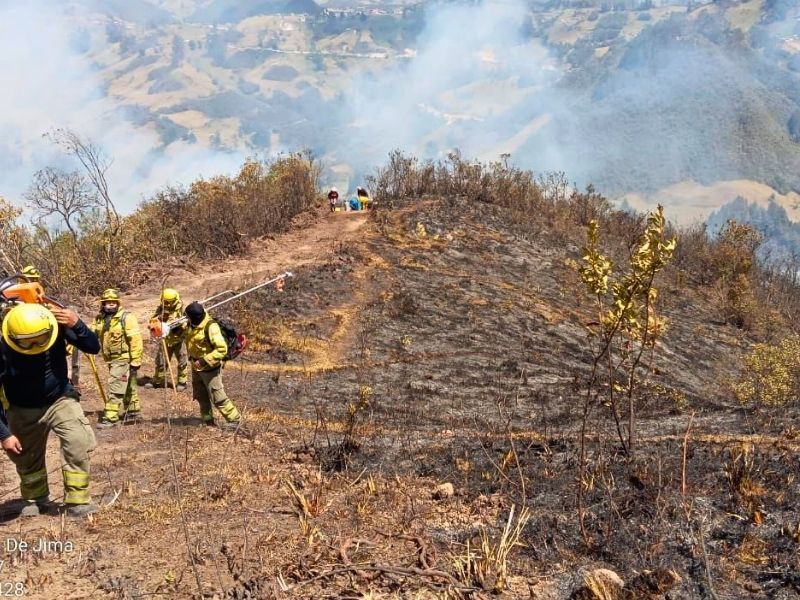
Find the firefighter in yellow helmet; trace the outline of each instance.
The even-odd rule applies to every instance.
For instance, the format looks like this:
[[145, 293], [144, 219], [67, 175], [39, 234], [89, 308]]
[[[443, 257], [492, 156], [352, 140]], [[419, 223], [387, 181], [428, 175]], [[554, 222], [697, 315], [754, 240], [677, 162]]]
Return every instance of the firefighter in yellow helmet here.
[[[160, 343], [155, 360], [155, 372], [151, 381], [145, 384], [145, 388], [159, 388], [165, 386], [165, 373], [167, 364], [174, 356], [178, 363], [178, 369], [176, 387], [178, 391], [186, 391], [188, 376], [188, 360], [185, 348], [185, 325], [171, 328], [165, 340], [167, 349], [167, 356], [164, 357], [163, 347]], [[151, 320], [166, 322], [172, 321], [183, 316], [183, 306], [178, 291], [171, 288], [164, 288], [161, 295], [161, 301]]]
[[122, 308], [119, 293], [113, 289], [106, 289], [100, 299], [101, 309], [92, 326], [100, 341], [103, 357], [109, 368], [108, 393], [108, 402], [105, 406], [103, 415], [98, 424], [101, 429], [111, 427], [120, 422], [120, 408], [124, 406], [126, 413], [122, 416], [126, 419], [137, 419], [140, 411], [137, 383], [137, 372], [141, 365], [143, 350], [143, 341], [138, 322], [135, 316]]
[[362, 187], [357, 187], [357, 199], [360, 204], [360, 210], [368, 210], [370, 207], [370, 200], [369, 195], [366, 189]]
[[40, 282], [41, 278], [41, 275], [37, 268], [31, 265], [27, 265], [22, 269], [21, 273], [27, 281], [31, 281]]
[[98, 508], [89, 500], [89, 454], [95, 447], [94, 435], [78, 401], [79, 395], [69, 382], [66, 370], [66, 344], [70, 343], [85, 353], [96, 354], [101, 350], [97, 337], [71, 309], [54, 307], [49, 309], [39, 304], [18, 304], [9, 311], [2, 323], [2, 339], [0, 343], [0, 370], [2, 374], [2, 389], [7, 411], [7, 428], [0, 422], [0, 440], [20, 476], [20, 491], [27, 504], [22, 511], [23, 517], [47, 513], [53, 506], [49, 499], [49, 488], [45, 459], [48, 435], [52, 430], [60, 441], [65, 509], [69, 516], [83, 516], [95, 512]]
[[203, 422], [211, 426], [215, 425], [212, 407], [212, 402], [226, 420], [226, 427], [238, 429], [241, 417], [240, 412], [226, 394], [222, 380], [222, 361], [228, 350], [227, 344], [218, 324], [206, 313], [201, 303], [193, 302], [186, 307], [185, 314], [189, 322], [186, 335], [188, 353], [192, 363], [192, 397], [199, 403]]
[[[19, 283], [39, 283], [41, 286], [41, 273], [34, 265], [25, 265], [20, 272]], [[78, 361], [78, 356], [74, 354], [74, 349], [71, 344], [67, 344], [68, 377], [72, 382], [72, 372], [74, 367]], [[0, 319], [3, 317], [0, 314]]]

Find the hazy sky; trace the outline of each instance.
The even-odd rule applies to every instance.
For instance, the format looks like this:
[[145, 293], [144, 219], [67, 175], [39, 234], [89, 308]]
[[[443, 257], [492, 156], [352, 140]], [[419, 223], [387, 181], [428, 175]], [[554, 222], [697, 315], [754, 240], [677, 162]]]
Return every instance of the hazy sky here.
[[108, 176], [116, 203], [126, 211], [134, 207], [142, 197], [169, 183], [192, 181], [201, 174], [209, 175], [233, 171], [241, 164], [244, 154], [219, 153], [181, 142], [172, 143], [163, 157], [153, 162], [152, 153], [162, 145], [156, 133], [136, 129], [124, 119], [116, 102], [104, 96], [102, 82], [86, 57], [75, 53], [69, 41], [75, 24], [63, 16], [61, 2], [54, 0], [28, 0], [24, 2], [0, 3], [0, 74], [6, 83], [0, 96], [0, 194], [18, 203], [35, 170], [52, 163], [70, 166], [54, 147], [41, 137], [45, 132], [58, 127], [69, 128], [96, 141], [114, 158]]
[[[692, 170], [729, 179], [735, 178], [740, 162], [739, 133], [743, 107], [760, 103], [763, 85], [737, 56], [726, 57], [717, 46], [674, 48], [671, 43], [655, 50], [658, 60], [644, 69], [615, 69], [593, 88], [595, 96], [560, 91], [561, 63], [536, 41], [523, 38], [522, 31], [530, 16], [523, 0], [497, 0], [479, 3], [429, 5], [413, 58], [384, 63], [386, 68], [355, 72], [342, 97], [330, 109], [314, 116], [320, 139], [336, 136], [337, 156], [329, 159], [349, 162], [359, 175], [384, 162], [389, 151], [398, 148], [421, 157], [438, 157], [457, 147], [466, 156], [490, 160], [510, 151], [514, 163], [525, 168], [564, 170], [569, 178], [581, 183], [620, 173], [645, 186], [660, 177], [684, 178]], [[86, 55], [77, 54], [70, 42], [77, 22], [94, 28], [93, 43], [105, 43], [105, 19], [96, 17], [66, 18], [61, 0], [33, 0], [0, 4], [0, 75], [8, 82], [0, 96], [0, 194], [18, 203], [35, 170], [49, 164], [70, 165], [41, 135], [54, 127], [67, 127], [98, 142], [115, 160], [108, 176], [118, 205], [125, 211], [164, 185], [235, 171], [250, 150], [242, 148], [226, 153], [178, 141], [165, 148], [155, 131], [135, 127], [126, 121], [117, 102], [104, 96], [104, 83]], [[777, 137], [785, 120], [777, 105], [763, 108]], [[698, 92], [713, 81], [731, 92], [710, 102]]]

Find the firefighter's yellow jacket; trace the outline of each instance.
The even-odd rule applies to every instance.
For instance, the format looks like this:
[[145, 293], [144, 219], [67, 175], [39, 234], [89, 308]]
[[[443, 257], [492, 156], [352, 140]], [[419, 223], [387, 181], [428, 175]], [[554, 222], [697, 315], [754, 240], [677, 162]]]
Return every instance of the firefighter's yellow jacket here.
[[98, 314], [94, 321], [92, 328], [100, 341], [104, 360], [108, 362], [119, 360], [128, 360], [133, 368], [141, 366], [143, 350], [143, 341], [138, 322], [135, 316], [120, 307], [114, 315]]
[[202, 359], [207, 365], [198, 370], [212, 370], [220, 366], [228, 350], [226, 341], [217, 322], [212, 319], [207, 313], [202, 322], [196, 327], [188, 325], [186, 332], [187, 349], [193, 365], [193, 369], [197, 370], [193, 362]]

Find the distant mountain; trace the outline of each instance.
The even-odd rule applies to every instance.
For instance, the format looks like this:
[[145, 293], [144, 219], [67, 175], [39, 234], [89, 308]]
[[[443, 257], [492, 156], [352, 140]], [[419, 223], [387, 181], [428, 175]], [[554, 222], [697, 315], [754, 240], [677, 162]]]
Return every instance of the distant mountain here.
[[80, 55], [101, 85], [97, 93], [113, 100], [120, 118], [160, 142], [159, 153], [178, 141], [203, 150], [268, 154], [311, 147], [342, 181], [358, 178], [397, 146], [424, 158], [441, 158], [456, 147], [487, 161], [509, 152], [513, 163], [539, 171], [562, 171], [580, 187], [591, 182], [607, 196], [640, 195], [646, 203], [669, 186], [692, 183], [699, 187], [734, 181], [758, 182], [781, 194], [800, 191], [800, 4], [794, 0], [723, 0], [707, 3], [685, 0], [663, 5], [650, 0], [547, 0], [518, 3], [433, 2], [417, 4], [338, 0], [321, 4], [311, 0], [72, 0], [70, 50]]
[[[733, 25], [724, 11], [711, 7], [694, 13], [674, 12], [631, 36], [629, 14], [618, 12], [600, 14], [592, 34], [569, 45], [555, 45], [570, 65], [563, 84], [570, 100], [562, 118], [553, 118], [544, 136], [564, 140], [564, 152], [574, 158], [570, 174], [580, 180], [594, 182], [609, 194], [635, 190], [650, 192], [679, 181], [692, 180], [706, 184], [721, 180], [748, 179], [766, 183], [781, 193], [800, 189], [800, 74], [787, 67], [796, 55], [783, 47], [780, 35], [769, 36], [766, 26], [756, 25], [747, 32]], [[542, 142], [534, 138], [526, 150], [533, 155]], [[605, 48], [598, 57], [597, 47]]]

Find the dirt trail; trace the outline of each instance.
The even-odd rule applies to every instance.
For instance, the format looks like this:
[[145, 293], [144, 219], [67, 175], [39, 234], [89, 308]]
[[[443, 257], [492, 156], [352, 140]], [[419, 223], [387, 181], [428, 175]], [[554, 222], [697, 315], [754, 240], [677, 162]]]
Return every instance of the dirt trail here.
[[[331, 213], [324, 207], [312, 215], [304, 214], [297, 218], [290, 231], [272, 238], [255, 241], [247, 255], [208, 265], [200, 265], [195, 274], [186, 270], [165, 271], [163, 285], [178, 289], [185, 303], [204, 298], [227, 289], [239, 289], [248, 284], [254, 284], [280, 272], [291, 271], [300, 266], [318, 263], [327, 260], [336, 249], [358, 238], [360, 228], [367, 222], [367, 213]], [[140, 318], [140, 323], [145, 322], [158, 302], [162, 283], [154, 282], [140, 287], [134, 292], [123, 296], [124, 305]]]
[[[254, 450], [273, 434], [265, 433], [257, 443], [239, 438], [240, 445], [231, 446], [231, 438], [220, 431], [199, 427], [197, 407], [189, 392], [177, 394], [139, 388], [145, 420], [134, 425], [96, 432], [98, 446], [93, 455], [92, 497], [106, 509], [87, 530], [84, 522], [66, 522], [62, 535], [78, 548], [79, 560], [89, 552], [107, 553], [117, 579], [110, 575], [109, 585], [137, 586], [137, 582], [127, 579], [133, 573], [123, 556], [136, 551], [138, 534], [131, 534], [123, 527], [113, 535], [114, 541], [97, 544], [91, 533], [93, 527], [105, 528], [121, 519], [130, 527], [153, 517], [161, 526], [175, 518], [173, 500], [164, 495], [164, 481], [169, 479], [168, 436], [175, 436], [185, 462], [190, 447], [203, 468], [219, 474], [229, 468], [231, 463], [255, 465]], [[178, 288], [186, 303], [227, 289], [238, 289], [284, 271], [328, 262], [340, 248], [363, 238], [363, 226], [369, 221], [366, 213], [330, 213], [320, 208], [316, 213], [301, 215], [287, 233], [254, 242], [246, 256], [198, 266], [197, 273], [182, 270], [170, 272], [164, 284]], [[63, 597], [88, 598], [114, 591], [110, 588], [99, 590], [82, 571], [76, 574], [71, 552], [48, 555], [41, 580], [29, 578], [25, 588], [27, 598]], [[20, 539], [31, 540], [51, 536], [52, 516], [18, 520], [18, 480], [12, 462], [0, 460], [0, 539], [13, 535]], [[135, 314], [143, 325], [158, 301], [161, 285], [155, 281], [123, 296], [124, 305]], [[81, 370], [84, 410], [90, 415], [99, 415], [102, 405], [94, 386], [88, 363], [83, 359]], [[56, 437], [50, 436], [47, 455], [53, 497], [60, 501], [60, 459]], [[30, 565], [26, 555], [14, 555], [8, 581], [24, 581]], [[147, 534], [151, 547], [167, 547], [171, 534]], [[155, 348], [148, 343], [145, 353], [144, 372], [151, 373]], [[168, 434], [165, 412], [171, 413], [173, 432]], [[218, 455], [206, 456], [207, 450], [222, 447], [227, 449]], [[105, 381], [106, 371], [102, 361], [98, 361], [100, 376]], [[347, 330], [348, 315], [343, 315], [340, 329]], [[259, 460], [271, 460], [272, 453], [259, 453]], [[184, 500], [194, 502], [203, 499], [195, 493]], [[247, 399], [237, 397], [241, 408], [247, 409]], [[284, 442], [276, 440], [273, 447], [278, 448]], [[240, 452], [246, 452], [249, 458], [246, 462]], [[296, 468], [288, 461], [285, 469]]]

